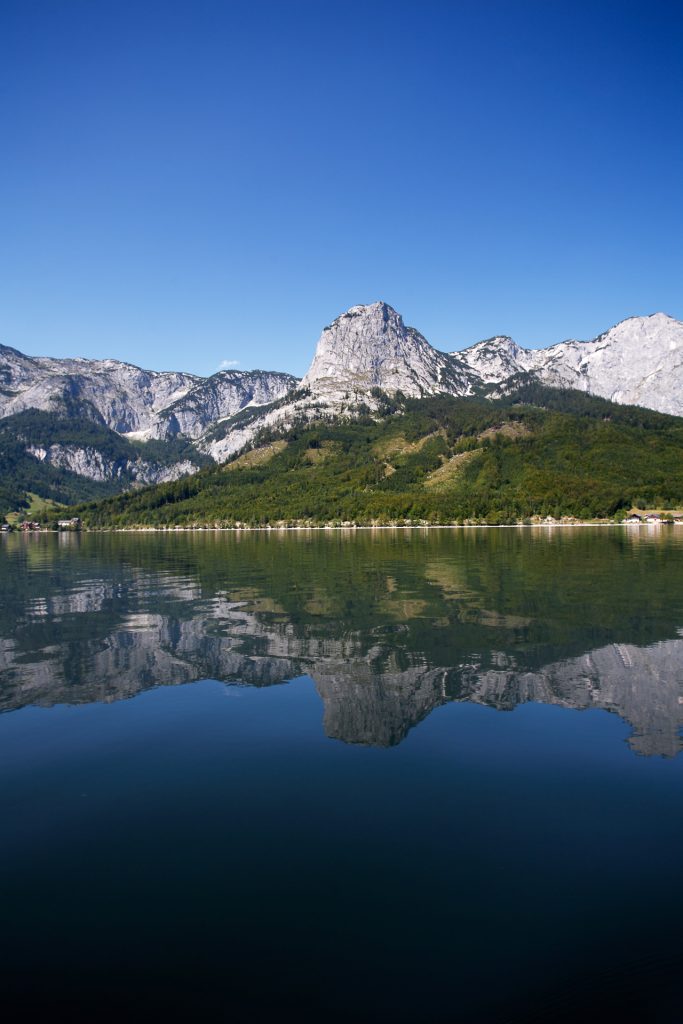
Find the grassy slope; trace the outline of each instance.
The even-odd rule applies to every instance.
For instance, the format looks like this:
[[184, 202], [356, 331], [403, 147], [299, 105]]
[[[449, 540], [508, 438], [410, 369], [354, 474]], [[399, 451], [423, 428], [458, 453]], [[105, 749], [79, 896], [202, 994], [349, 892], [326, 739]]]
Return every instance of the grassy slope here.
[[11, 512], [6, 515], [6, 521], [12, 525], [16, 525], [23, 520], [38, 520], [47, 516], [61, 516], [65, 505], [42, 497], [32, 492], [27, 492], [25, 496], [26, 505], [21, 511]]
[[535, 515], [573, 515], [583, 518], [610, 516], [634, 506], [679, 507], [683, 502], [683, 420], [578, 394], [528, 386], [512, 398], [496, 402], [439, 397], [404, 403], [404, 415], [338, 424], [320, 424], [290, 432], [286, 445], [272, 445], [274, 436], [261, 438], [264, 454], [201, 471], [196, 476], [79, 507], [78, 512], [90, 526], [169, 525], [298, 522], [388, 522], [408, 519], [439, 523], [473, 520], [504, 523]]

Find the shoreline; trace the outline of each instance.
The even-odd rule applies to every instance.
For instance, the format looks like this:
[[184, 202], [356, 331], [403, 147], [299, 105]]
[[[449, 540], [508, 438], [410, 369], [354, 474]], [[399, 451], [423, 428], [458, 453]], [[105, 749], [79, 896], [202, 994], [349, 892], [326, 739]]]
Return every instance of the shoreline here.
[[184, 526], [163, 527], [153, 526], [97, 527], [68, 530], [41, 529], [4, 531], [3, 536], [46, 534], [64, 536], [83, 534], [129, 534], [152, 533], [168, 534], [183, 533], [277, 533], [386, 531], [476, 530], [541, 529], [545, 530], [587, 528], [615, 528], [620, 527], [658, 529], [664, 526], [677, 525], [669, 523], [630, 523], [607, 521], [578, 521], [574, 522], [497, 524], [402, 524], [364, 525], [352, 524], [336, 526], [320, 525], [244, 526], [221, 527], [199, 526], [188, 527]]
[[321, 526], [315, 525], [303, 526], [205, 527], [125, 527], [117, 529], [107, 528], [97, 529], [90, 528], [81, 532], [136, 533], [146, 532], [165, 533], [221, 533], [225, 532], [232, 533], [260, 532], [267, 533], [302, 532], [343, 532], [402, 530], [420, 530], [424, 531], [439, 530], [501, 529], [568, 528], [591, 526], [620, 526], [620, 523], [596, 522], [558, 523], [553, 524], [545, 523], [519, 524], [411, 524], [361, 525], [355, 524], [335, 526]]

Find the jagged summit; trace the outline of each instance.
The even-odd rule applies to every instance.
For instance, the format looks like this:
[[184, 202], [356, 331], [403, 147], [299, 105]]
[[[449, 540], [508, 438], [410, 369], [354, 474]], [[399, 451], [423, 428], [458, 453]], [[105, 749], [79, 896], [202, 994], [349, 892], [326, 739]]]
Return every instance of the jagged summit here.
[[518, 373], [529, 371], [533, 361], [533, 355], [515, 342], [511, 337], [503, 335], [490, 338], [477, 343], [460, 352], [452, 353], [452, 357], [458, 357], [478, 375], [485, 384], [498, 383]]
[[551, 386], [576, 388], [622, 403], [637, 404], [678, 415], [683, 414], [683, 323], [663, 312], [627, 318], [591, 341], [568, 340], [544, 349], [525, 349], [508, 336], [502, 334], [480, 342], [460, 352], [443, 353], [433, 348], [415, 328], [406, 326], [400, 314], [385, 301], [353, 306], [322, 331], [311, 366], [301, 384], [331, 405], [343, 402], [376, 387], [414, 397], [444, 392], [460, 396], [471, 394], [479, 385], [502, 385], [521, 373], [531, 373], [539, 380]]
[[625, 319], [590, 341], [567, 340], [543, 349], [524, 349], [507, 336], [500, 336], [482, 341], [459, 353], [453, 353], [486, 383], [502, 385], [515, 374], [528, 372], [547, 385], [581, 390], [623, 404], [635, 404], [676, 415], [683, 415], [683, 323], [662, 311], [646, 316], [636, 316]]
[[625, 318], [609, 329], [611, 331], [628, 324], [636, 324], [643, 325], [650, 321], [655, 327], [665, 325], [669, 322], [680, 323], [675, 317], [663, 311], [657, 311], [653, 313], [642, 315], [635, 315]]
[[545, 383], [583, 390], [619, 403], [641, 405], [675, 415], [683, 415], [683, 323], [663, 313], [656, 313], [649, 316], [632, 317], [622, 321], [593, 340], [586, 342], [568, 341], [537, 353], [536, 373]]
[[85, 418], [103, 424], [118, 433], [144, 438], [165, 438], [173, 414], [183, 422], [180, 431], [189, 437], [196, 437], [209, 424], [222, 417], [232, 415], [247, 404], [257, 405], [278, 399], [297, 384], [297, 379], [288, 374], [253, 371], [222, 371], [208, 378], [175, 371], [149, 371], [132, 364], [113, 359], [30, 357], [3, 345], [0, 349], [0, 419], [34, 408], [64, 418]]
[[392, 394], [399, 390], [408, 396], [416, 397], [445, 391], [457, 394], [467, 394], [472, 390], [467, 374], [456, 359], [433, 348], [417, 330], [406, 326], [400, 314], [384, 301], [371, 304], [353, 306], [324, 329], [318, 341], [313, 361], [301, 384], [330, 401], [341, 401], [350, 393], [366, 392], [376, 386]]

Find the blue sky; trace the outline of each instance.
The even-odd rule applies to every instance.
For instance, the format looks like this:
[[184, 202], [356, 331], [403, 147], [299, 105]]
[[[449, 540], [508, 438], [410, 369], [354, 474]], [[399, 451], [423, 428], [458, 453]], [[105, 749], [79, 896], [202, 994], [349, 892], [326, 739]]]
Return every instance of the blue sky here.
[[675, 2], [495, 2], [259, 2], [52, 0], [3, 0], [0, 11], [0, 341], [32, 354], [111, 356], [147, 366], [211, 373], [223, 362], [304, 373], [322, 327], [351, 304], [386, 299], [437, 348], [452, 350], [500, 332], [532, 347], [594, 335], [626, 316], [663, 310], [683, 320], [683, 6]]

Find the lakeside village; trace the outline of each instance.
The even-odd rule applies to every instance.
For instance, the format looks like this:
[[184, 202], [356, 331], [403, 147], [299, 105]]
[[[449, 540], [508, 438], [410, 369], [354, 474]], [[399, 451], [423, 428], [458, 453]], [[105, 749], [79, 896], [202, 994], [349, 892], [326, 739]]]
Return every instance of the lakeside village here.
[[[0, 525], [0, 529], [3, 534], [14, 532], [24, 533], [78, 531], [82, 529], [81, 519], [77, 516], [58, 520], [52, 524], [26, 520], [12, 524], [5, 522]], [[631, 512], [622, 518], [609, 521], [605, 520], [593, 521], [595, 525], [604, 525], [610, 522], [612, 525], [683, 526], [683, 513], [658, 512], [640, 513]], [[572, 516], [566, 516], [559, 519], [551, 516], [534, 516], [516, 525], [545, 526], [592, 525]], [[190, 527], [170, 526], [162, 526], [153, 528], [155, 532], [159, 531], [196, 530], [210, 529], [211, 527], [194, 524]], [[311, 528], [313, 524], [288, 524], [284, 523], [270, 525], [264, 529], [291, 528]], [[418, 527], [431, 525], [426, 523], [406, 521], [392, 525]], [[350, 522], [341, 523], [341, 527], [352, 528], [357, 524]], [[236, 523], [234, 529], [249, 529], [246, 525]], [[473, 526], [486, 524], [472, 522], [463, 524]], [[127, 527], [126, 532], [136, 528]], [[392, 527], [383, 524], [387, 529]]]
[[[37, 521], [31, 521], [25, 520], [18, 523], [10, 525], [7, 521], [0, 526], [0, 530], [4, 533], [15, 531], [24, 532], [39, 532], [41, 531], [54, 532], [54, 528], [49, 527], [44, 524]], [[59, 531], [68, 530], [72, 531], [81, 529], [81, 521], [79, 517], [70, 517], [72, 518], [58, 520], [55, 528]]]

